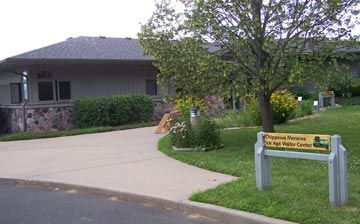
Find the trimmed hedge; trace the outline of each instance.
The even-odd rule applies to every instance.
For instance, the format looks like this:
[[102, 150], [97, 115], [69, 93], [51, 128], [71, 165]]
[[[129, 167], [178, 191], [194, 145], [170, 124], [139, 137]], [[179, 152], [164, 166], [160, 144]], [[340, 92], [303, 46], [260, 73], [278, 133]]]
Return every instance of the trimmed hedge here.
[[143, 95], [115, 95], [117, 96], [94, 97], [82, 98], [74, 103], [74, 107], [75, 123], [78, 128], [108, 126], [118, 126], [133, 123], [141, 123], [150, 121], [152, 118], [154, 107], [153, 101], [149, 96]]
[[343, 106], [360, 105], [360, 97], [356, 97], [346, 98], [336, 97], [335, 99], [336, 103], [341, 104], [339, 105]]

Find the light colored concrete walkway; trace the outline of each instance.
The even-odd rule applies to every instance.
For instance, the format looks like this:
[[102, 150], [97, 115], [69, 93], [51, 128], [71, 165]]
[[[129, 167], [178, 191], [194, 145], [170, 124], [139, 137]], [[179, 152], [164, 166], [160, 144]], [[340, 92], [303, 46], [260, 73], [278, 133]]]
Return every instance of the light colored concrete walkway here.
[[8, 142], [0, 142], [0, 178], [16, 178], [30, 180], [48, 181], [102, 188], [173, 200], [181, 200], [186, 199], [194, 192], [214, 187], [222, 183], [234, 180], [234, 177], [204, 170], [177, 161], [166, 156], [157, 150], [157, 142], [161, 136], [154, 134], [155, 127], [120, 131], [58, 138]]

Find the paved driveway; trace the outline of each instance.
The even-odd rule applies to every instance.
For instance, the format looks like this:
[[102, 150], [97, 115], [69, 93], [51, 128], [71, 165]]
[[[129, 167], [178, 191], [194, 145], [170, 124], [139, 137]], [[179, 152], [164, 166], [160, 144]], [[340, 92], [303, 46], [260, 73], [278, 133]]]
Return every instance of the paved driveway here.
[[157, 142], [161, 136], [154, 134], [155, 127], [136, 129], [103, 133], [47, 139], [32, 140], [11, 142], [0, 142], [0, 178], [14, 178], [58, 182], [103, 188], [173, 200], [187, 199], [194, 192], [214, 187], [221, 183], [232, 181], [234, 177], [204, 170], [177, 161], [166, 156], [157, 150]]

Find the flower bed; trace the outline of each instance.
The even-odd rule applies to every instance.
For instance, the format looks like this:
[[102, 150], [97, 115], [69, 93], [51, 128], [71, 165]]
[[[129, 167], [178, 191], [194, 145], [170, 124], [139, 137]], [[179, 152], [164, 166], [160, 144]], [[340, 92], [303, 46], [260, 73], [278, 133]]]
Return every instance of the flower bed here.
[[210, 119], [206, 116], [199, 117], [195, 128], [191, 125], [189, 116], [183, 115], [175, 118], [172, 122], [170, 130], [171, 139], [174, 150], [185, 151], [192, 151], [197, 150], [206, 151], [212, 149], [221, 147], [220, 138], [220, 131], [218, 127], [214, 121]]

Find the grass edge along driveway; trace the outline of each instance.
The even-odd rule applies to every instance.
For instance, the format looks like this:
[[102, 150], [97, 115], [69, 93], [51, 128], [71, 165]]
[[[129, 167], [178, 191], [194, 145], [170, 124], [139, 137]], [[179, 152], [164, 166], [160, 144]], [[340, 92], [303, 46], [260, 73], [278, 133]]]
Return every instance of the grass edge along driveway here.
[[12, 134], [5, 135], [1, 137], [0, 138], [0, 142], [3, 141], [8, 141], [27, 140], [47, 138], [51, 138], [60, 137], [80, 135], [107, 132], [123, 130], [138, 128], [156, 126], [158, 122], [149, 122], [145, 123], [142, 123], [128, 124], [120, 126], [97, 127], [81, 128], [67, 130], [61, 131], [50, 131], [28, 132], [23, 132]]
[[279, 158], [272, 158], [273, 186], [271, 190], [261, 191], [256, 190], [254, 163], [254, 150], [253, 146], [256, 140], [256, 134], [260, 129], [251, 129], [229, 130], [222, 132], [222, 138], [225, 148], [207, 152], [176, 152], [171, 150], [170, 136], [163, 137], [158, 144], [160, 150], [169, 156], [189, 164], [210, 170], [232, 175], [239, 177], [236, 181], [221, 185], [216, 188], [193, 194], [190, 199], [196, 201], [213, 204], [229, 208], [256, 213], [271, 217], [302, 223], [360, 223], [360, 114], [360, 106], [351, 106], [328, 110], [322, 113], [319, 118], [276, 126], [276, 132], [327, 134], [338, 134], [342, 136], [343, 144], [348, 152], [349, 200], [348, 206], [336, 208], [329, 204], [327, 162]]

